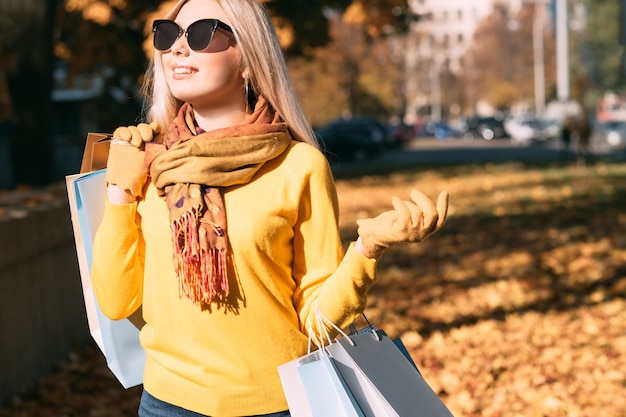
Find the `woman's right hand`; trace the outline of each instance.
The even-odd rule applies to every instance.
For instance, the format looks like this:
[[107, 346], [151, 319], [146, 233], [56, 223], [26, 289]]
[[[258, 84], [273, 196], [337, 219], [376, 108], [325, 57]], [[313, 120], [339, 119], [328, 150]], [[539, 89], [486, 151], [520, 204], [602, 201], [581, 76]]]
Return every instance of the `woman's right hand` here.
[[126, 204], [136, 200], [141, 195], [143, 187], [147, 180], [147, 173], [144, 166], [145, 150], [144, 142], [149, 142], [158, 135], [160, 129], [156, 123], [148, 124], [143, 123], [136, 126], [118, 127], [113, 134], [108, 157], [106, 179], [108, 185], [107, 192], [110, 201], [117, 204]]

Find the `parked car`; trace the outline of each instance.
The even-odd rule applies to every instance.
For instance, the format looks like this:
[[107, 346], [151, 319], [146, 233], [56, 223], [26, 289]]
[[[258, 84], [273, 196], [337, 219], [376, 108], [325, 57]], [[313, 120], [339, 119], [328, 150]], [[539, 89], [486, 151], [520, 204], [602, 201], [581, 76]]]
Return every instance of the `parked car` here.
[[561, 127], [557, 120], [543, 119], [533, 116], [525, 116], [506, 120], [504, 126], [513, 143], [521, 145], [528, 145], [542, 143], [554, 139], [558, 139], [561, 132]]
[[345, 119], [337, 119], [331, 122], [320, 129], [316, 133], [322, 144], [322, 148], [328, 157], [336, 158], [337, 157], [349, 160], [360, 160], [373, 157], [383, 151], [388, 147], [388, 128], [375, 118], [362, 116]]
[[459, 137], [459, 131], [451, 126], [445, 121], [439, 121], [437, 122], [432, 122], [426, 123], [418, 133], [418, 136], [425, 137], [433, 137], [442, 140], [455, 137]]
[[407, 148], [409, 145], [416, 135], [414, 127], [407, 125], [403, 123], [389, 123], [387, 126], [387, 146], [391, 149]]
[[504, 126], [505, 117], [500, 115], [483, 117], [481, 116], [475, 116], [468, 118], [459, 124], [459, 130], [461, 131], [462, 137], [466, 140], [472, 140], [475, 138], [481, 138], [485, 140], [490, 140], [494, 139], [507, 138], [508, 134]]
[[622, 151], [626, 150], [626, 121], [619, 121], [607, 121], [597, 123], [590, 138], [589, 146], [591, 151], [600, 152], [605, 152]]

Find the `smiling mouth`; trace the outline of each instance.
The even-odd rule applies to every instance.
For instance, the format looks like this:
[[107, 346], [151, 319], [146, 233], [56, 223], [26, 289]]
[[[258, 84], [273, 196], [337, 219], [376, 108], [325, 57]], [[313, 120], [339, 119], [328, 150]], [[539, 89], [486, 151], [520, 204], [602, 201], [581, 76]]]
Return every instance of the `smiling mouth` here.
[[177, 67], [173, 69], [173, 73], [177, 75], [186, 75], [194, 73], [195, 71], [190, 68], [186, 67]]

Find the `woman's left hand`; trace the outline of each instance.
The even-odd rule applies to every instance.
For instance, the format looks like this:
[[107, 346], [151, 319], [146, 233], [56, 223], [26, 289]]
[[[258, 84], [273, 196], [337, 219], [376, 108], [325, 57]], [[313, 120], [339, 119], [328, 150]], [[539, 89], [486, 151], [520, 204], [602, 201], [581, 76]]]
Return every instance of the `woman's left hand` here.
[[420, 242], [441, 228], [447, 217], [449, 195], [447, 191], [441, 192], [438, 197], [436, 206], [426, 195], [414, 188], [410, 194], [412, 200], [402, 200], [397, 197], [392, 197], [392, 203], [394, 210], [387, 211], [374, 218], [357, 220], [359, 238], [357, 242], [357, 249], [360, 253], [369, 258], [378, 258], [386, 248], [396, 243], [409, 242]]

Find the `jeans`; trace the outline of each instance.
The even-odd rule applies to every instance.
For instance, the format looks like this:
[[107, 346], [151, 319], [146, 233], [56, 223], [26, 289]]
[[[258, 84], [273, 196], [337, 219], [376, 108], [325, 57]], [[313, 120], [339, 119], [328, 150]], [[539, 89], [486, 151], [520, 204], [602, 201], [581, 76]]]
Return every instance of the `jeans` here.
[[[162, 401], [154, 397], [144, 390], [141, 399], [139, 408], [138, 417], [208, 417]], [[290, 417], [289, 411], [285, 411], [283, 412], [273, 413], [260, 416], [248, 416], [251, 417]]]

